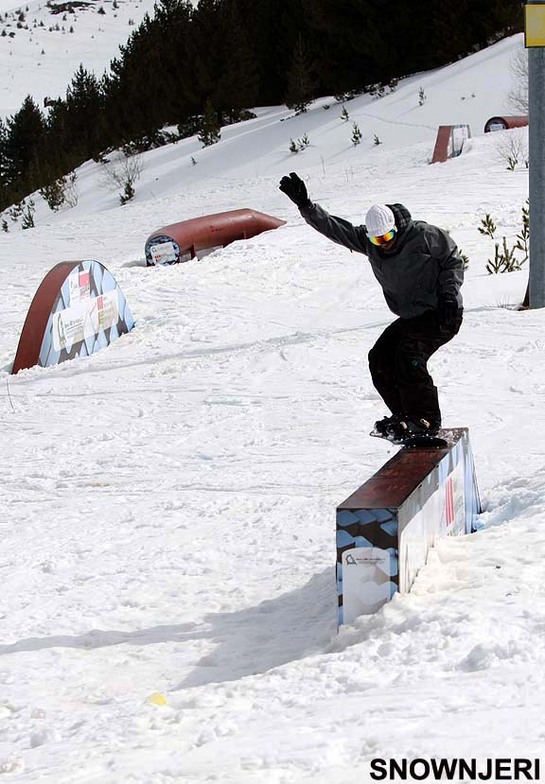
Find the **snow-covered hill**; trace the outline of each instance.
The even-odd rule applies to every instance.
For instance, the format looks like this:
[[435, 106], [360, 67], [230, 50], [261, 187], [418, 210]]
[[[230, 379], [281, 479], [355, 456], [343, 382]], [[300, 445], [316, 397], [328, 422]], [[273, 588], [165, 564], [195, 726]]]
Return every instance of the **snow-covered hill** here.
[[[446, 68], [411, 78], [380, 100], [363, 97], [346, 104], [350, 119], [342, 121], [341, 106], [326, 98], [297, 118], [280, 106], [259, 110], [256, 119], [224, 130], [219, 144], [203, 150], [194, 138], [147, 153], [135, 200], [121, 208], [116, 193], [99, 189], [100, 167], [90, 162], [78, 170], [78, 204], [54, 214], [36, 198], [36, 228], [0, 233], [0, 327], [1, 525], [0, 769], [7, 781], [85, 784], [220, 782], [243, 784], [354, 784], [369, 781], [373, 758], [538, 758], [542, 753], [545, 698], [544, 590], [545, 352], [545, 313], [515, 310], [526, 289], [527, 269], [499, 276], [485, 273], [495, 242], [477, 230], [487, 212], [511, 245], [519, 229], [528, 186], [524, 161], [510, 172], [499, 148], [513, 133], [481, 134], [486, 119], [507, 109], [511, 55], [523, 45], [518, 35]], [[278, 177], [292, 169], [306, 178], [312, 197], [337, 214], [359, 223], [374, 201], [403, 201], [415, 215], [446, 227], [468, 256], [463, 330], [431, 362], [447, 426], [469, 426], [484, 509], [479, 534], [441, 542], [409, 593], [336, 634], [335, 508], [394, 452], [366, 434], [383, 410], [366, 368], [366, 354], [391, 317], [364, 257], [335, 246], [311, 230], [278, 189]], [[95, 257], [113, 272], [137, 319], [134, 331], [91, 358], [9, 375], [23, 321], [36, 288], [54, 263]], [[248, 206], [286, 219], [287, 225], [184, 265], [144, 268], [144, 241], [151, 231], [174, 220]], [[437, 127], [452, 122], [470, 124], [473, 136], [459, 159], [429, 166]], [[298, 154], [289, 153], [289, 142], [307, 134], [311, 144]], [[363, 130], [363, 142], [355, 147], [350, 140], [353, 121]]]
[[15, 5], [13, 0], [0, 0], [0, 117], [10, 116], [19, 109], [24, 98], [29, 94], [43, 107], [44, 99], [64, 97], [67, 87], [80, 64], [100, 78], [114, 57], [119, 56], [119, 46], [126, 42], [131, 32], [142, 20], [146, 12], [152, 13], [155, 0], [78, 0], [67, 2], [60, 0], [35, 0]]

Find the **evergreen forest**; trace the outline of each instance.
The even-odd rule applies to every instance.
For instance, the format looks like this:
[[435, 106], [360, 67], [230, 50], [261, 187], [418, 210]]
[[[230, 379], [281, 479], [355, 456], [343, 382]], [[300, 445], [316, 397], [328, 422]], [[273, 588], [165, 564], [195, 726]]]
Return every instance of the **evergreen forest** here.
[[[523, 29], [523, 4], [512, 0], [457, 0], [453, 2], [414, 0], [201, 0], [195, 8], [185, 0], [160, 0], [124, 44], [105, 75], [97, 76], [80, 66], [63, 96], [49, 102], [48, 108], [38, 106], [29, 94], [16, 113], [0, 124], [0, 211], [56, 181], [90, 158], [100, 159], [107, 151], [121, 147], [128, 151], [141, 151], [179, 137], [199, 133], [204, 145], [216, 141], [221, 126], [249, 117], [251, 107], [284, 104], [296, 111], [304, 111], [315, 96], [333, 95], [343, 101], [364, 91], [377, 92], [409, 74], [440, 67]], [[178, 136], [163, 132], [165, 127], [177, 129]]]

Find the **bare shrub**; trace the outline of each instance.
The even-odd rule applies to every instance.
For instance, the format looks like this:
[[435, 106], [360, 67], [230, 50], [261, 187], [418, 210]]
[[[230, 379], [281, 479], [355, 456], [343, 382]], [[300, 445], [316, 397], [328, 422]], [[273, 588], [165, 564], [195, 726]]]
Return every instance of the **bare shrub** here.
[[510, 92], [508, 96], [508, 100], [510, 108], [517, 113], [524, 114], [528, 114], [528, 54], [525, 48], [517, 49], [510, 61], [509, 66], [514, 83], [514, 87]]
[[497, 157], [507, 165], [507, 169], [513, 171], [519, 163], [523, 164], [527, 169], [529, 164], [529, 156], [527, 138], [525, 129], [520, 128], [515, 128], [505, 131], [495, 131], [495, 145]]
[[104, 160], [101, 165], [102, 169], [102, 185], [109, 190], [120, 189], [119, 197], [121, 205], [125, 204], [133, 198], [135, 194], [135, 183], [140, 177], [144, 167], [143, 157], [140, 154], [128, 156], [123, 153], [118, 153], [116, 157], [109, 160]]

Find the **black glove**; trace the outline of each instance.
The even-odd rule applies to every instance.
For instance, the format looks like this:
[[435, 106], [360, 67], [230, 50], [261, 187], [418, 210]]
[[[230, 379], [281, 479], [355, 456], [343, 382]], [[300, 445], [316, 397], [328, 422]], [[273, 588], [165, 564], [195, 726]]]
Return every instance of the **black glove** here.
[[453, 325], [457, 318], [459, 313], [459, 307], [456, 298], [451, 295], [447, 295], [439, 298], [438, 303], [438, 312], [439, 322], [441, 326], [449, 326]]
[[304, 183], [294, 171], [288, 176], [283, 176], [280, 182], [279, 189], [284, 193], [295, 203], [297, 207], [304, 207], [310, 205], [307, 189]]

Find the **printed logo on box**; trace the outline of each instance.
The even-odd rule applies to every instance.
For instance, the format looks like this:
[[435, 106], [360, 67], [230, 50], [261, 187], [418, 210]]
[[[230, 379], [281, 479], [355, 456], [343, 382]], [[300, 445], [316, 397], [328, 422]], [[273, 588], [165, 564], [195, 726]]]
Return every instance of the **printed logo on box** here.
[[176, 261], [176, 251], [172, 242], [164, 242], [162, 243], [150, 246], [150, 252], [155, 265], [171, 263]]
[[52, 330], [53, 344], [55, 351], [60, 351], [95, 335], [100, 331], [113, 326], [117, 323], [119, 316], [117, 292], [113, 290], [104, 293], [97, 297], [79, 301], [71, 307], [60, 311], [52, 315]]

